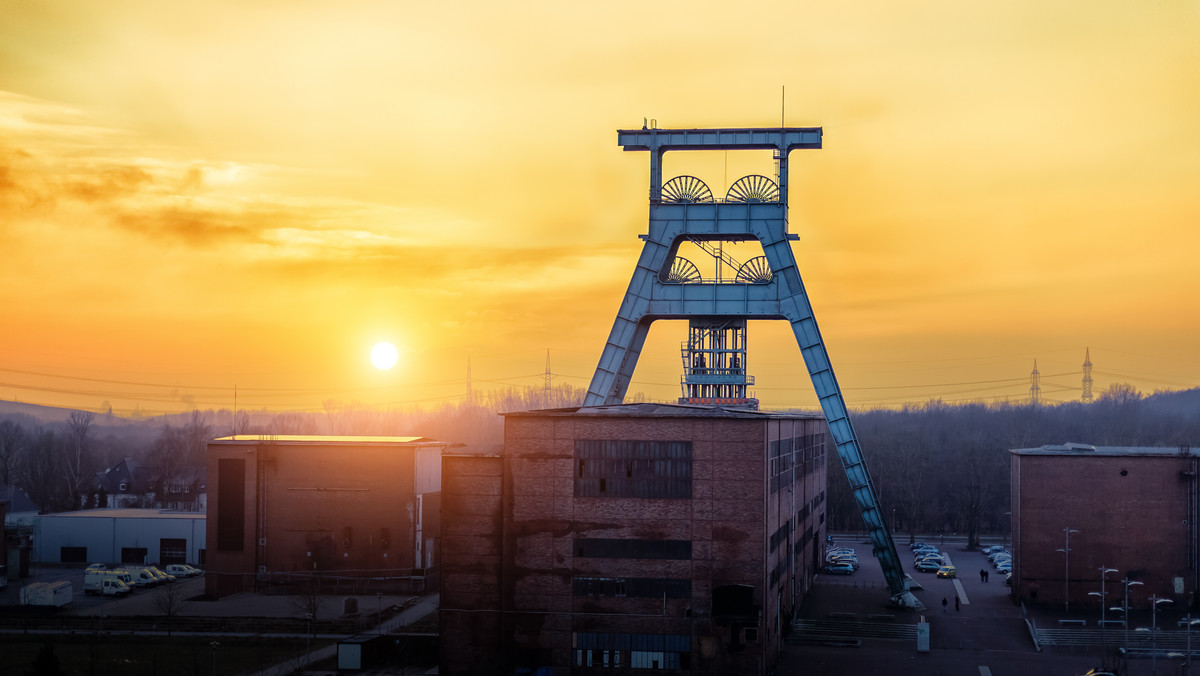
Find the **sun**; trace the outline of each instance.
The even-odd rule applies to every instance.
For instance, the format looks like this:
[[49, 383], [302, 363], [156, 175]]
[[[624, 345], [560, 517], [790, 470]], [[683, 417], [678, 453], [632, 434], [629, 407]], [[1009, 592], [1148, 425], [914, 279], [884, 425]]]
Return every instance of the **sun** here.
[[390, 342], [380, 342], [373, 347], [370, 354], [371, 361], [378, 369], [385, 370], [390, 369], [397, 363], [398, 357], [398, 352], [396, 347]]

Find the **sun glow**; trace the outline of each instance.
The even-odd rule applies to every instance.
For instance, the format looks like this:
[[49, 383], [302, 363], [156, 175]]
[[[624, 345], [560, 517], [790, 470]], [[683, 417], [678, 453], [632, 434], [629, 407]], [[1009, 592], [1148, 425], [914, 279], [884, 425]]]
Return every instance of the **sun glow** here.
[[391, 342], [382, 342], [375, 345], [372, 349], [370, 355], [371, 362], [379, 369], [384, 370], [390, 369], [397, 363], [398, 357], [398, 350]]

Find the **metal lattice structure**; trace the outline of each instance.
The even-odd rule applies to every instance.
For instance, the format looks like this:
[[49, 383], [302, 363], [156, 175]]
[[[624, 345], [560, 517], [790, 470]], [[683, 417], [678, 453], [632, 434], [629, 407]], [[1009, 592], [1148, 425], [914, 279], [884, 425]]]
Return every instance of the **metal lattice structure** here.
[[[649, 225], [643, 250], [584, 399], [585, 406], [622, 403], [652, 323], [660, 319], [687, 319], [692, 330], [720, 325], [736, 327], [753, 318], [789, 321], [807, 367], [838, 454], [895, 604], [908, 608], [924, 607], [912, 594], [876, 496], [828, 354], [825, 347], [789, 242], [796, 237], [787, 232], [788, 156], [792, 150], [822, 148], [822, 128], [779, 128], [659, 129], [619, 130], [617, 143], [626, 151], [647, 151], [650, 159]], [[665, 152], [687, 150], [772, 150], [777, 168], [776, 180], [754, 174], [736, 181], [723, 202], [679, 199], [697, 191], [684, 188], [685, 182], [663, 184], [662, 167]], [[753, 259], [740, 267], [731, 283], [702, 279], [694, 265], [677, 256], [681, 242], [736, 242], [757, 240], [762, 245], [764, 262]]]

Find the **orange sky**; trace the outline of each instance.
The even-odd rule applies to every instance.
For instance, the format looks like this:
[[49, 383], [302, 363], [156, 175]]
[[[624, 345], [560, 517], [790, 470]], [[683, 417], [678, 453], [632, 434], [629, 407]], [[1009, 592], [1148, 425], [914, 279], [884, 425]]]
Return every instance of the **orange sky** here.
[[[1200, 386], [1197, 253], [1200, 235], [1200, 2], [1068, 3], [1018, 0], [985, 8], [951, 0], [802, 7], [797, 3], [581, 3], [211, 2], [186, 5], [145, 0], [4, 2], [0, 50], [0, 399], [144, 413], [230, 406], [236, 384], [240, 406], [316, 410], [327, 398], [381, 405], [452, 401], [464, 392], [468, 355], [477, 390], [507, 384], [541, 386], [547, 348], [560, 381], [586, 387], [640, 250], [646, 215], [647, 155], [620, 151], [615, 132], [654, 117], [660, 127], [778, 126], [781, 87], [786, 87], [786, 124], [825, 127], [825, 149], [793, 152], [791, 230], [801, 236], [794, 249], [850, 405], [1026, 397], [1035, 357], [1050, 401], [1078, 399], [1084, 348], [1091, 347], [1097, 392], [1117, 381], [1145, 390]], [[749, 364], [765, 407], [816, 405], [800, 355], [785, 323], [753, 323]], [[678, 396], [680, 324], [658, 323], [642, 356], [632, 389], [666, 400]], [[667, 155], [666, 174], [696, 173], [720, 194], [741, 175], [774, 171], [764, 154], [699, 157]], [[380, 372], [366, 358], [378, 340], [394, 340], [403, 350], [398, 368]]]

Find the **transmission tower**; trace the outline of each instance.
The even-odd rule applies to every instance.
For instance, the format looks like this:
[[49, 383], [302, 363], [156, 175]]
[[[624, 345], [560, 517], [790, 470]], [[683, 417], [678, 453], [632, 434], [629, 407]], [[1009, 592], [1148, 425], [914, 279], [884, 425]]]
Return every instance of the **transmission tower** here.
[[547, 348], [546, 355], [546, 359], [544, 377], [544, 390], [545, 404], [548, 408], [551, 404], [552, 376], [550, 354], [550, 350]]
[[1040, 373], [1037, 367], [1037, 362], [1035, 358], [1033, 370], [1030, 375], [1031, 382], [1030, 391], [1030, 398], [1033, 405], [1040, 405]]
[[1093, 401], [1093, 395], [1092, 390], [1093, 386], [1092, 369], [1093, 365], [1090, 359], [1090, 349], [1085, 348], [1085, 360], [1083, 364], [1082, 395], [1081, 399], [1085, 403], [1089, 403]]
[[466, 386], [466, 401], [469, 406], [473, 402], [472, 381], [471, 360], [470, 355], [468, 355]]

